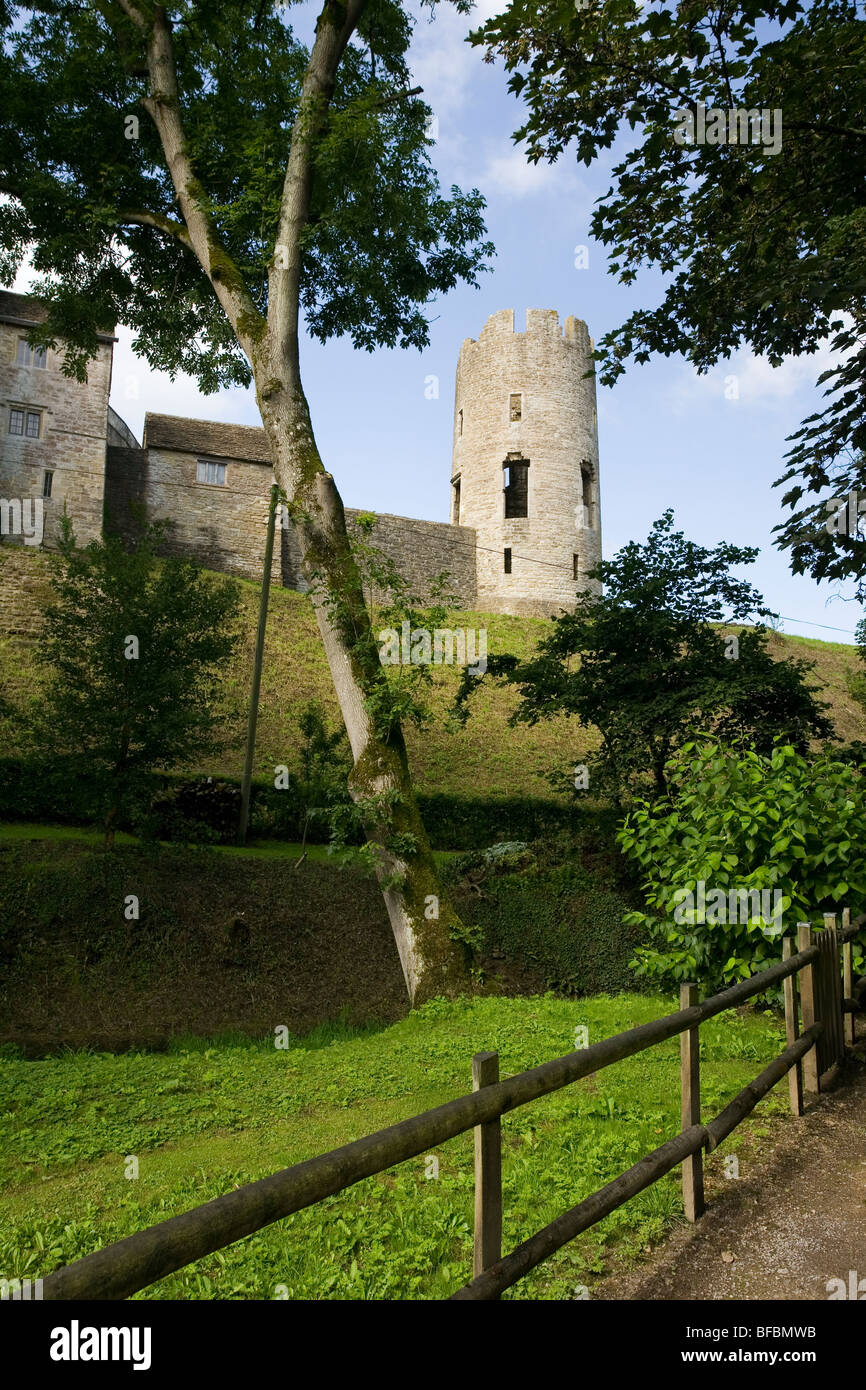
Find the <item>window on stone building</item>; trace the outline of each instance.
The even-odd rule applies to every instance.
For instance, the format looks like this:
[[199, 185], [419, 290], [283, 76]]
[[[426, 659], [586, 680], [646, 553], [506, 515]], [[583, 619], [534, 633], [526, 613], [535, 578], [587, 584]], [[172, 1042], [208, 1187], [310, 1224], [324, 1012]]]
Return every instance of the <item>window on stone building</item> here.
[[522, 419], [522, 393], [511, 393], [509, 400], [510, 422], [516, 422]]
[[14, 407], [10, 409], [8, 433], [12, 435], [22, 436], [33, 439], [39, 439], [41, 432], [41, 412], [32, 411]]
[[576, 580], [579, 578], [579, 558], [577, 554], [573, 554], [573, 579]]
[[43, 498], [50, 498], [52, 494], [53, 477], [54, 473], [50, 469], [43, 472], [43, 483], [42, 494]]
[[462, 436], [463, 430], [463, 411], [462, 409], [458, 411], [458, 436]]
[[453, 485], [453, 501], [452, 522], [456, 525], [460, 525], [461, 482], [458, 478]]
[[17, 365], [30, 366], [43, 369], [47, 367], [47, 351], [43, 348], [32, 348], [25, 337], [20, 337], [18, 341], [17, 356]]
[[503, 465], [503, 487], [505, 502], [504, 514], [506, 518], [524, 518], [528, 516], [528, 476], [529, 460], [518, 457], [508, 456]]
[[504, 548], [504, 572], [508, 574], [512, 573], [512, 552], [511, 548]]
[[196, 482], [224, 486], [226, 482], [226, 465], [211, 461], [199, 459], [197, 465]]

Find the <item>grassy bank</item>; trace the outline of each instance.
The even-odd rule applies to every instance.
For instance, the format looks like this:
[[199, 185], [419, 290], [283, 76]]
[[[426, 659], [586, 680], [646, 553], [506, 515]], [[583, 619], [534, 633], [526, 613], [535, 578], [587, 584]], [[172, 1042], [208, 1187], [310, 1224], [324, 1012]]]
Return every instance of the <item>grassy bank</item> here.
[[[283, 1023], [297, 1034], [334, 1020], [390, 1022], [405, 1015], [408, 1003], [393, 936], [380, 891], [373, 879], [313, 846], [302, 863], [298, 846], [273, 844], [245, 849], [143, 845], [126, 836], [109, 855], [100, 850], [97, 836], [65, 828], [0, 825], [0, 1042], [15, 1042], [36, 1056], [63, 1046], [123, 1049], [132, 1046], [162, 1047], [179, 1035], [213, 1036], [229, 1031], [258, 1036]], [[575, 994], [633, 988], [628, 962], [634, 940], [620, 923], [629, 905], [617, 881], [616, 865], [587, 856], [571, 841], [559, 852], [544, 845], [520, 873], [463, 873], [452, 855], [438, 855], [465, 925], [481, 934], [474, 967], [477, 989], [494, 993], [539, 992], [548, 987]]]
[[[534, 726], [511, 728], [507, 721], [517, 702], [516, 691], [485, 686], [474, 699], [472, 716], [465, 728], [446, 727], [446, 715], [457, 688], [458, 672], [455, 667], [433, 667], [432, 725], [423, 731], [406, 731], [414, 782], [420, 793], [477, 794], [494, 798], [551, 796], [546, 774], [568, 770], [596, 745], [597, 734], [561, 717]], [[293, 590], [271, 589], [257, 741], [256, 775], [273, 778], [273, 767], [283, 764], [298, 772], [298, 716], [311, 699], [327, 710], [330, 723], [338, 728], [339, 714], [310, 600]], [[846, 678], [858, 665], [854, 647], [781, 634], [771, 639], [773, 655], [805, 657], [816, 662], [815, 681], [842, 739], [866, 738], [866, 716], [850, 695]], [[244, 607], [244, 639], [224, 678], [223, 689], [223, 721], [235, 746], [199, 770], [215, 776], [240, 776], [260, 587], [240, 580]], [[0, 692], [16, 702], [38, 692], [39, 674], [32, 661], [39, 611], [47, 596], [47, 557], [24, 554], [0, 547], [0, 565], [26, 565], [28, 581], [41, 574], [42, 588], [36, 588], [27, 600], [33, 609], [33, 632], [8, 632], [0, 613]], [[479, 613], [455, 614], [452, 625], [487, 629], [489, 654], [530, 655], [551, 624], [546, 620]], [[15, 729], [0, 719], [0, 732], [7, 752], [16, 751]]]
[[[41, 1061], [1, 1060], [0, 1183], [5, 1197], [0, 1266], [6, 1277], [36, 1277], [127, 1234], [251, 1181], [464, 1093], [471, 1087], [471, 1055], [481, 1049], [498, 1050], [504, 1076], [572, 1050], [576, 1026], [587, 1025], [591, 1042], [675, 1009], [674, 999], [620, 995], [573, 1002], [546, 997], [437, 1002], [379, 1031], [326, 1030], [278, 1051], [271, 1036], [260, 1043], [176, 1044], [170, 1053], [70, 1054]], [[294, 1216], [155, 1285], [142, 1296], [161, 1298], [419, 1299], [445, 1297], [467, 1280], [471, 1268], [472, 1138], [469, 1134]], [[520, 1241], [679, 1130], [679, 1052], [675, 1039], [503, 1118], [505, 1250]], [[678, 1179], [671, 1174], [554, 1257], [507, 1296], [567, 1300], [596, 1276], [637, 1260], [681, 1215]], [[706, 1113], [714, 1113], [779, 1050], [784, 1031], [775, 1017], [729, 1013], [702, 1027], [702, 1075]], [[723, 1151], [755, 1139], [758, 1117], [708, 1160], [709, 1172], [722, 1171]], [[782, 1112], [785, 1096], [776, 1092], [760, 1108]], [[138, 1159], [138, 1178], [128, 1178], [131, 1156]]]

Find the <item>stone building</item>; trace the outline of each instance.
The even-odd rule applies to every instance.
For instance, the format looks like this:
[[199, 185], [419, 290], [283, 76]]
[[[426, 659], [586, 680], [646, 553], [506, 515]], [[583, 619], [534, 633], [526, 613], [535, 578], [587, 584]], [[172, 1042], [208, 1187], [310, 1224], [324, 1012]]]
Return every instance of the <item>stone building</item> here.
[[97, 357], [91, 362], [86, 384], [64, 376], [60, 370], [62, 350], [33, 351], [27, 343], [28, 331], [45, 319], [45, 311], [34, 299], [0, 290], [0, 502], [0, 530], [3, 541], [29, 541], [26, 516], [38, 511], [43, 519], [42, 544], [55, 545], [64, 504], [74, 521], [76, 536], [83, 544], [100, 535], [103, 523], [110, 386], [114, 337], [109, 333], [100, 336]]
[[[592, 348], [585, 325], [571, 317], [561, 329], [556, 311], [528, 311], [526, 333], [515, 333], [513, 310], [493, 314], [477, 339], [463, 342], [457, 374], [450, 524], [378, 514], [373, 539], [423, 597], [434, 577], [445, 571], [464, 608], [546, 616], [571, 606], [589, 568], [600, 558], [598, 463]], [[15, 532], [13, 504], [42, 499], [45, 519], [43, 545], [54, 546], [64, 503], [80, 543], [106, 530], [129, 535], [137, 517], [171, 520], [170, 548], [212, 569], [257, 581], [261, 576], [269, 494], [274, 475], [263, 429], [147, 413], [141, 445], [108, 403], [114, 337], [105, 333], [83, 386], [61, 375], [59, 353], [35, 354], [26, 343], [27, 330], [43, 316], [38, 303], [24, 296], [0, 291], [0, 527], [3, 543], [35, 540]], [[283, 515], [275, 543], [272, 580], [287, 587], [304, 588], [294, 530]], [[350, 526], [360, 514], [347, 508]]]

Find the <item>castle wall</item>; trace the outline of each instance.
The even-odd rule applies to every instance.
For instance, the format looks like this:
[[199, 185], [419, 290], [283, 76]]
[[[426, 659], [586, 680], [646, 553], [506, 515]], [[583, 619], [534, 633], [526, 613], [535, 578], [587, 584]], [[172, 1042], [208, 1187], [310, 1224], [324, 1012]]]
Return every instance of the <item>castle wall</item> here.
[[[449, 591], [456, 594], [463, 608], [475, 609], [477, 596], [475, 569], [475, 531], [470, 527], [412, 519], [388, 514], [377, 514], [377, 522], [370, 537], [370, 543], [381, 550], [394, 561], [399, 572], [414, 585], [419, 596], [426, 601], [430, 596], [430, 585], [442, 571], [448, 571]], [[347, 523], [351, 530], [361, 512], [354, 509], [346, 509]]]
[[[273, 477], [269, 464], [226, 459], [226, 485], [196, 482], [197, 454], [151, 447], [146, 450], [110, 446], [107, 451], [106, 482], [106, 518], [109, 529], [128, 538], [133, 533], [135, 508], [143, 509], [148, 519], [169, 518], [174, 522], [168, 549], [207, 567], [258, 582], [262, 574], [269, 495]], [[431, 580], [447, 569], [452, 587], [466, 608], [475, 605], [475, 535], [469, 528], [380, 514], [370, 540], [395, 563], [400, 573], [410, 580], [423, 599], [429, 597]], [[287, 517], [280, 515], [275, 540], [272, 583], [304, 589], [299, 544]], [[351, 528], [360, 512], [347, 508], [347, 522]]]
[[[55, 547], [59, 533], [59, 521], [65, 505], [79, 543], [85, 544], [101, 534], [103, 519], [106, 425], [111, 374], [112, 340], [100, 341], [96, 358], [90, 363], [86, 384], [61, 374], [62, 352], [48, 349], [46, 368], [17, 365], [18, 341], [28, 333], [28, 321], [0, 322], [0, 498], [43, 499], [44, 545]], [[39, 438], [10, 434], [10, 412], [14, 409], [40, 414]], [[43, 497], [46, 471], [52, 473], [50, 497]], [[3, 544], [22, 543], [21, 536], [3, 535]]]
[[[148, 521], [167, 519], [173, 522], [167, 549], [172, 553], [187, 557], [206, 567], [257, 582], [261, 580], [272, 472], [270, 464], [225, 459], [225, 485], [197, 482], [197, 454], [151, 447], [144, 451], [112, 446], [107, 449], [106, 476], [106, 525], [114, 532], [128, 538], [134, 529], [134, 508], [143, 508]], [[297, 549], [293, 536], [277, 531], [271, 582], [297, 588]]]
[[[573, 606], [577, 592], [593, 584], [584, 576], [601, 557], [596, 400], [591, 341], [585, 324], [571, 316], [562, 328], [556, 311], [528, 310], [526, 332], [515, 334], [513, 309], [491, 315], [477, 340], [465, 340], [457, 368], [452, 481], [452, 520], [456, 513], [455, 483], [459, 482], [459, 519], [477, 530], [477, 605], [508, 613], [548, 616]], [[506, 518], [502, 466], [508, 459], [529, 461], [527, 516]], [[511, 573], [505, 573], [505, 548], [511, 551]]]

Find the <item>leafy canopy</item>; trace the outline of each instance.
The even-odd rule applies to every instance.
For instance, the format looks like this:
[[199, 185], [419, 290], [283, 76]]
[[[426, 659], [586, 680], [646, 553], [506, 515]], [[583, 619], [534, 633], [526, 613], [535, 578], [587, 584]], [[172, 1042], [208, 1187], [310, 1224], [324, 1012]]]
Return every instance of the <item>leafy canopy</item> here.
[[[135, 349], [154, 369], [192, 374], [205, 392], [251, 381], [250, 368], [210, 284], [184, 241], [171, 179], [156, 129], [140, 103], [149, 90], [143, 40], [118, 3], [44, 2], [0, 8], [0, 193], [0, 280], [10, 283], [29, 249], [52, 315], [32, 340], [50, 342], [61, 336], [69, 343], [68, 370], [82, 375], [100, 329], [121, 321], [136, 330]], [[482, 200], [477, 191], [442, 194], [429, 158], [428, 107], [409, 91], [406, 55], [413, 22], [397, 0], [370, 0], [340, 63], [325, 128], [316, 142], [310, 215], [303, 232], [300, 296], [309, 332], [322, 341], [347, 333], [356, 347], [426, 345], [428, 300], [463, 280], [473, 284], [492, 247], [483, 237]], [[309, 53], [286, 19], [292, 8], [264, 0], [232, 0], [212, 6], [183, 0], [168, 7], [187, 145], [226, 265], [225, 276], [239, 276], [258, 311], [264, 314], [293, 121]]]
[[[673, 751], [696, 729], [714, 730], [722, 736], [747, 738], [766, 751], [781, 733], [803, 750], [812, 736], [827, 737], [833, 730], [806, 679], [811, 664], [796, 660], [775, 661], [769, 650], [766, 628], [759, 626], [728, 636], [711, 624], [731, 623], [769, 614], [756, 588], [731, 574], [732, 567], [754, 561], [757, 550], [724, 543], [709, 551], [674, 531], [671, 510], [655, 522], [646, 543], [631, 542], [590, 573], [605, 591], [580, 594], [574, 611], [553, 620], [552, 630], [528, 661], [500, 657], [488, 659], [489, 672], [519, 687], [521, 699], [512, 721], [530, 723], [564, 713], [598, 729], [603, 736], [595, 773], [617, 792], [652, 778], [658, 791], [665, 789], [665, 766]], [[464, 708], [473, 683], [466, 678], [458, 698]]]
[[[856, 0], [734, 2], [633, 0], [516, 0], [472, 36], [490, 62], [499, 55], [511, 73], [510, 88], [526, 101], [527, 119], [514, 138], [526, 140], [529, 160], [556, 159], [572, 146], [587, 166], [624, 133], [629, 149], [613, 168], [613, 184], [599, 201], [591, 222], [592, 235], [611, 250], [611, 272], [628, 285], [647, 264], [666, 274], [663, 298], [655, 308], [641, 308], [599, 342], [600, 380], [614, 383], [630, 358], [643, 363], [654, 353], [681, 354], [702, 372], [744, 344], [778, 366], [786, 355], [813, 355], [829, 334], [840, 361], [818, 379], [827, 385], [827, 404], [796, 433], [782, 482], [795, 482], [783, 500], [796, 508], [809, 493], [812, 499], [781, 528], [780, 544], [791, 547], [804, 532], [821, 531], [825, 510], [813, 495], [866, 485], [861, 456], [866, 444], [866, 20]], [[760, 144], [678, 144], [673, 137], [679, 109], [695, 112], [699, 101], [709, 108], [782, 111], [782, 145], [775, 155]], [[864, 573], [864, 548], [841, 547], [833, 553], [848, 575]], [[794, 571], [801, 572], [813, 558], [803, 550], [794, 553]]]

